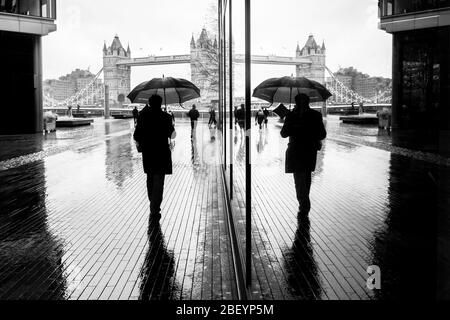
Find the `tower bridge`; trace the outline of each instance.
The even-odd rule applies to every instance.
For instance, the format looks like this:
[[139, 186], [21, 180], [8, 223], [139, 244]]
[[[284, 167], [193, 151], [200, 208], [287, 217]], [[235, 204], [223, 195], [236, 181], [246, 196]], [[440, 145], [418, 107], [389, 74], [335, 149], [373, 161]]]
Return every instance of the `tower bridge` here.
[[[218, 92], [212, 76], [218, 72], [218, 43], [204, 28], [196, 41], [192, 35], [190, 46], [190, 54], [140, 57], [132, 58], [129, 46], [125, 50], [117, 34], [109, 48], [105, 44], [103, 50], [103, 59], [104, 81], [110, 88], [111, 105], [126, 103], [126, 97], [130, 91], [131, 81], [131, 68], [139, 66], [149, 66], [179, 64], [191, 64], [191, 81], [195, 83], [201, 91], [203, 100], [208, 101]], [[297, 76], [303, 76], [321, 83], [325, 84], [325, 71], [326, 52], [325, 45], [319, 46], [311, 34], [303, 48], [298, 45], [294, 57], [287, 57], [271, 55], [253, 55], [251, 59], [253, 64], [295, 66]], [[235, 63], [244, 63], [246, 57], [242, 54], [235, 54], [233, 59]]]
[[[103, 49], [103, 67], [97, 74], [91, 83], [71, 97], [62, 102], [57, 102], [44, 94], [44, 103], [46, 107], [89, 104], [98, 97], [104, 97], [104, 85], [98, 85], [97, 79], [103, 74], [104, 84], [109, 87], [110, 105], [114, 107], [119, 107], [123, 104], [128, 102], [127, 96], [131, 90], [131, 67], [166, 65], [189, 64], [191, 71], [191, 81], [199, 87], [202, 93], [202, 101], [208, 103], [217, 97], [218, 91], [217, 79], [218, 75], [218, 42], [210, 36], [204, 28], [196, 41], [193, 36], [190, 45], [190, 54], [138, 57], [132, 57], [130, 47], [124, 48], [118, 36], [114, 37], [112, 44], [108, 48], [105, 42]], [[320, 47], [311, 34], [302, 49], [298, 44], [294, 57], [290, 57], [271, 55], [252, 55], [251, 60], [252, 64], [294, 66], [296, 76], [302, 76], [319, 82], [325, 85], [333, 95], [329, 102], [340, 104], [361, 103], [390, 103], [392, 95], [391, 90], [383, 91], [372, 97], [363, 97], [342, 83], [326, 66], [326, 50], [324, 42]], [[245, 55], [240, 54], [233, 54], [234, 63], [245, 63]]]

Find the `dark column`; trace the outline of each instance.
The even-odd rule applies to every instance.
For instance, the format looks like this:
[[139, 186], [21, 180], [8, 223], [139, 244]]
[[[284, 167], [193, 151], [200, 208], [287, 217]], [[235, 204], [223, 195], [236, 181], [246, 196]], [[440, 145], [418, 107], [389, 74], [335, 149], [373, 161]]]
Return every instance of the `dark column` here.
[[252, 228], [251, 223], [251, 182], [251, 122], [252, 118], [251, 109], [251, 0], [246, 0], [245, 3], [245, 91], [246, 113], [246, 282], [248, 287], [251, 287], [251, 281], [252, 275], [251, 271], [252, 263], [251, 259], [252, 255], [251, 232]]
[[401, 107], [400, 103], [401, 89], [401, 50], [400, 37], [397, 35], [393, 35], [393, 45], [392, 68], [392, 114], [392, 127], [394, 131], [400, 127], [400, 117]]
[[2, 61], [2, 73], [0, 87], [0, 112], [1, 116], [0, 129], [0, 134], [23, 134], [41, 132], [43, 128], [42, 117], [43, 117], [42, 96], [42, 64], [41, 41], [40, 36], [0, 31], [0, 42], [2, 45], [0, 52], [0, 61]]

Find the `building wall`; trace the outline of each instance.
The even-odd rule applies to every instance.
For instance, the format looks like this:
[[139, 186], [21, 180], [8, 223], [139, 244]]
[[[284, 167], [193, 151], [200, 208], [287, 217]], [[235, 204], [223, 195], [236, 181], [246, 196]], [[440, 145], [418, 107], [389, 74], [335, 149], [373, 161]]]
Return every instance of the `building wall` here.
[[0, 111], [2, 120], [0, 126], [0, 134], [29, 133], [35, 133], [43, 130], [43, 126], [42, 119], [43, 115], [42, 108], [42, 65], [41, 40], [39, 36], [0, 31], [0, 42], [2, 45], [0, 52], [0, 61], [2, 61], [2, 73], [0, 89], [0, 94], [2, 98], [0, 106]]
[[450, 27], [439, 27], [395, 33], [393, 39], [393, 133], [394, 143], [398, 145], [446, 154], [450, 155], [450, 103], [449, 99], [450, 85], [450, 45], [448, 39], [450, 39]]

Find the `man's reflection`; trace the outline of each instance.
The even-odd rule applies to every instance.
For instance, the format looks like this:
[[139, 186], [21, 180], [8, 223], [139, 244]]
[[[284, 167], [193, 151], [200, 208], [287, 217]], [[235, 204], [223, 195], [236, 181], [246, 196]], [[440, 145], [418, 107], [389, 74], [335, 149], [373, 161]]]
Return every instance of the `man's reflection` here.
[[198, 150], [197, 139], [196, 135], [194, 135], [191, 140], [191, 160], [193, 167], [194, 171], [195, 171], [199, 170], [200, 166], [200, 159]]
[[258, 153], [262, 153], [264, 150], [267, 144], [268, 136], [268, 131], [266, 130], [260, 130], [259, 133], [257, 143], [257, 151]]
[[288, 272], [288, 282], [290, 286], [290, 289], [295, 299], [307, 299], [311, 300], [320, 299], [321, 293], [321, 286], [318, 277], [318, 270], [316, 262], [314, 258], [312, 244], [311, 246], [310, 225], [309, 217], [302, 217], [299, 221], [293, 244], [286, 254], [286, 268]]
[[173, 252], [167, 249], [165, 242], [164, 236], [162, 232], [160, 224], [158, 223], [150, 223], [148, 233], [149, 246], [141, 272], [140, 300], [168, 300], [172, 298], [172, 294], [175, 290], [175, 284], [173, 280], [174, 272], [174, 264], [175, 264]]

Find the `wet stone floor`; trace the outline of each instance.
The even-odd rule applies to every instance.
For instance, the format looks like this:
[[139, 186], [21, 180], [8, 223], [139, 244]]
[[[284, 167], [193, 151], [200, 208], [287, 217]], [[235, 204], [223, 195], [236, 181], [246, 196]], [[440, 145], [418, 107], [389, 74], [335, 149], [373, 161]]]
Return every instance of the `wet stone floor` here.
[[[73, 129], [60, 129], [51, 135], [0, 136], [0, 299], [99, 299], [103, 300], [174, 299], [210, 300], [238, 299], [220, 169], [219, 133], [209, 130], [205, 123], [199, 123], [195, 138], [190, 140], [190, 123], [177, 121], [178, 136], [173, 147], [174, 175], [167, 178], [161, 225], [148, 225], [149, 208], [141, 159], [132, 141], [133, 121], [96, 119], [93, 126]], [[275, 119], [270, 120], [268, 128], [261, 131], [254, 129], [252, 135], [252, 210], [253, 216], [252, 247], [253, 278], [250, 299], [433, 299], [437, 297], [450, 297], [449, 186], [450, 163], [448, 158], [391, 146], [388, 134], [375, 128], [341, 124], [336, 116], [327, 118], [328, 137], [320, 153], [312, 188], [312, 212], [308, 221], [297, 221], [297, 208], [292, 175], [284, 174], [284, 157], [287, 141], [278, 136], [281, 124]], [[238, 133], [232, 140], [234, 159], [232, 214], [239, 242], [244, 245], [245, 225], [245, 181], [244, 167], [245, 147]], [[378, 265], [381, 272], [381, 290], [367, 289], [367, 266]]]
[[[390, 299], [423, 299], [450, 298], [450, 222], [449, 207], [450, 191], [449, 184], [450, 172], [449, 159], [436, 155], [394, 147], [386, 131], [373, 127], [342, 124], [337, 117], [329, 116], [326, 122], [328, 136], [319, 155], [311, 192], [312, 208], [309, 220], [297, 221], [298, 203], [296, 198], [293, 176], [284, 173], [287, 140], [280, 137], [281, 123], [271, 118], [268, 128], [260, 131], [255, 126], [252, 135], [252, 243], [253, 277], [251, 292], [252, 299], [315, 299], [348, 300]], [[232, 202], [234, 219], [238, 236], [242, 242], [245, 238], [245, 144], [237, 131], [232, 141], [235, 156], [234, 165], [234, 198]], [[368, 266], [379, 266], [381, 274], [381, 290], [372, 290], [367, 287]]]
[[137, 153], [132, 139], [133, 121], [96, 119], [94, 126], [75, 129], [62, 129], [50, 135], [1, 137], [0, 187], [0, 299], [95, 299], [106, 300], [169, 299], [216, 300], [237, 298], [226, 215], [224, 210], [221, 178], [217, 158], [217, 145], [211, 142], [210, 131], [200, 127], [192, 143], [190, 137], [190, 128], [186, 122], [177, 126], [178, 138], [173, 148], [174, 168], [175, 175], [167, 177], [160, 225], [149, 224], [149, 205], [146, 193], [146, 178], [142, 168], [141, 155]]

